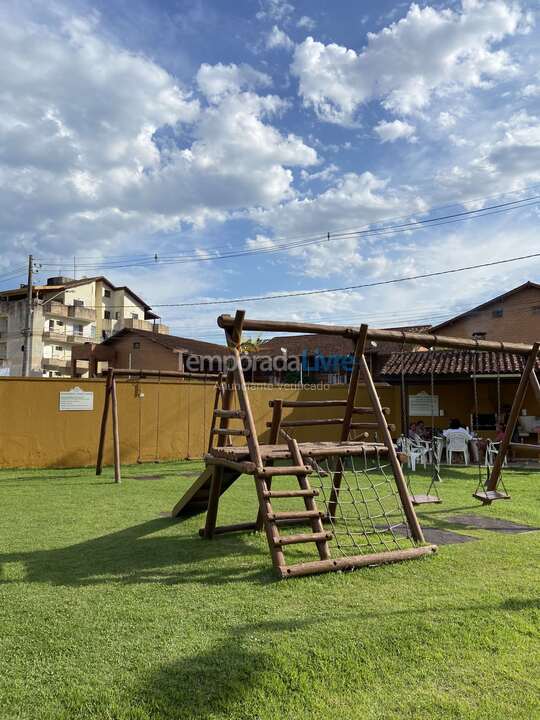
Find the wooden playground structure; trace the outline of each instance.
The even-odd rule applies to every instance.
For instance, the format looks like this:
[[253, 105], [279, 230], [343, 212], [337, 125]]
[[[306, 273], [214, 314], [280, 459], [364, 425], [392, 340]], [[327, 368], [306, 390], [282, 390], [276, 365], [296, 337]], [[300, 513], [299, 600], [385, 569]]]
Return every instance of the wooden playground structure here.
[[[512, 443], [511, 439], [529, 382], [540, 401], [540, 386], [534, 372], [540, 344], [529, 345], [376, 329], [363, 325], [359, 328], [247, 319], [243, 310], [234, 316], [220, 316], [217, 323], [224, 331], [233, 356], [233, 365], [228, 371], [224, 390], [217, 387], [205, 470], [172, 509], [172, 517], [206, 512], [205, 526], [199, 533], [207, 539], [228, 532], [265, 530], [273, 565], [278, 575], [283, 578], [394, 562], [421, 557], [435, 552], [437, 546], [426, 544], [413, 504], [422, 504], [422, 499], [411, 497], [402, 469], [402, 458], [396, 450], [391, 434], [394, 427], [388, 423], [388, 409], [382, 406], [364, 354], [366, 340], [387, 340], [413, 344], [428, 348], [434, 347], [513, 352], [526, 357], [525, 367], [513, 402], [503, 441], [486, 483], [473, 496], [485, 504], [510, 497], [498, 487], [505, 458]], [[354, 362], [346, 400], [290, 401], [274, 400], [269, 444], [259, 443], [241, 363], [240, 345], [243, 331], [314, 333], [352, 338], [355, 343]], [[255, 521], [223, 526], [216, 525], [220, 496], [243, 474], [253, 475], [259, 508]], [[341, 438], [336, 442], [298, 442], [289, 433], [297, 426], [339, 425]], [[343, 408], [342, 417], [287, 420], [282, 417], [283, 407]], [[285, 549], [315, 545], [317, 557], [290, 564], [285, 557]], [[355, 406], [358, 382], [365, 383], [371, 406]], [[297, 479], [293, 488], [275, 488], [276, 480]], [[295, 525], [308, 526], [309, 532], [290, 534], [285, 529]], [[281, 501], [296, 504], [293, 509], [280, 510], [273, 506]], [[376, 431], [377, 441], [370, 441], [363, 431]], [[356, 417], [371, 414], [376, 421], [365, 422]], [[349, 439], [352, 432], [362, 432], [361, 439]], [[239, 409], [233, 409], [233, 399], [236, 394]], [[240, 421], [240, 427], [230, 427], [230, 421]], [[231, 439], [242, 440], [243, 444], [231, 444]]]
[[[96, 475], [101, 475], [103, 464], [103, 458], [109, 415], [112, 414], [112, 435], [114, 472], [115, 482], [120, 483], [121, 477], [120, 437], [117, 386], [117, 378], [139, 379], [146, 378], [158, 378], [158, 382], [163, 378], [175, 379], [218, 380], [218, 387], [221, 387], [221, 376], [217, 374], [198, 374], [169, 370], [131, 369], [109, 368], [107, 372], [104, 402], [102, 414], [96, 463]], [[158, 396], [158, 407], [157, 432], [159, 438], [159, 393]]]

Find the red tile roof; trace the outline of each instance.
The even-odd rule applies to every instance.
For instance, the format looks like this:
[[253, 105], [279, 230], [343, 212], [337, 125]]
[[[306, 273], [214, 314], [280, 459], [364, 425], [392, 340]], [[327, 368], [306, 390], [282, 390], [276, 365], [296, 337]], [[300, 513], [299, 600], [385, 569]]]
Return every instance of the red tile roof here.
[[[381, 376], [401, 376], [403, 362], [403, 370], [406, 376], [429, 376], [433, 367], [434, 374], [441, 376], [481, 374], [510, 374], [521, 373], [525, 367], [526, 357], [506, 352], [478, 352], [466, 350], [446, 350], [440, 351], [397, 352], [392, 354], [385, 363], [381, 371]], [[537, 361], [537, 369], [540, 369], [540, 362]]]

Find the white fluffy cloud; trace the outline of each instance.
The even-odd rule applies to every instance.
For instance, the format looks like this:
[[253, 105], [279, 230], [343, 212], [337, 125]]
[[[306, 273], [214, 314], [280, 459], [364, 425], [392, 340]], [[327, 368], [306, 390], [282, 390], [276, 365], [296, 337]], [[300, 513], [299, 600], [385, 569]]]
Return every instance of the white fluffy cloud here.
[[199, 68], [196, 78], [200, 91], [212, 102], [220, 101], [225, 95], [237, 93], [245, 89], [253, 89], [258, 86], [265, 87], [271, 85], [271, 79], [267, 74], [259, 72], [247, 64], [237, 65], [233, 64], [225, 65], [221, 63], [214, 65], [203, 63]]
[[471, 158], [470, 143], [463, 142], [466, 152], [460, 160], [450, 167], [443, 167], [437, 177], [437, 182], [442, 190], [450, 193], [457, 198], [477, 197], [498, 192], [505, 192], [522, 189], [528, 184], [540, 180], [540, 118], [523, 111], [512, 115], [509, 119], [498, 122], [476, 147], [476, 151]]
[[261, 96], [243, 89], [269, 85], [270, 78], [247, 65], [202, 65], [195, 80], [209, 103], [197, 101], [155, 62], [122, 49], [102, 36], [96, 18], [77, 18], [52, 15], [39, 25], [22, 12], [15, 17], [4, 7], [0, 13], [0, 63], [3, 69], [0, 81], [0, 237], [8, 238], [13, 253], [22, 252], [39, 238], [41, 254], [64, 254], [67, 240], [73, 253], [91, 242], [94, 249], [117, 253], [114, 243], [129, 242], [131, 253], [152, 232], [179, 228], [182, 222], [199, 224], [210, 218], [224, 220], [230, 213], [249, 206], [268, 206], [292, 196], [293, 177], [290, 167], [308, 167], [318, 162], [316, 152], [295, 135], [282, 134], [271, 123], [285, 109], [287, 103], [273, 95]]
[[334, 43], [326, 45], [309, 37], [296, 48], [291, 70], [299, 81], [299, 92], [305, 105], [313, 108], [321, 120], [347, 125], [353, 123], [359, 106], [373, 99], [379, 99], [386, 109], [404, 114], [420, 111], [427, 107], [434, 93], [442, 94], [486, 85], [495, 79], [507, 76], [517, 70], [506, 50], [494, 48], [494, 44], [509, 35], [515, 34], [526, 19], [518, 6], [505, 0], [462, 0], [461, 11], [456, 11], [412, 4], [406, 16], [378, 33], [369, 33], [367, 45], [360, 53]]
[[290, 37], [276, 25], [274, 25], [271, 30], [268, 34], [266, 38], [266, 48], [272, 49], [281, 47], [286, 49], [290, 49], [295, 46]]
[[399, 139], [405, 139], [411, 142], [416, 140], [414, 135], [415, 131], [415, 127], [408, 123], [397, 119], [393, 121], [380, 121], [374, 128], [382, 143], [390, 142], [394, 142]]

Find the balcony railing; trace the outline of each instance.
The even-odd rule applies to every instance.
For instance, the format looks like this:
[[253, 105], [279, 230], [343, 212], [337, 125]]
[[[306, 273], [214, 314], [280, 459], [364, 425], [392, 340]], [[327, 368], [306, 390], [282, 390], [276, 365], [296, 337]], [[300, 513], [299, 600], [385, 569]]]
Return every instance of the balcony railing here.
[[56, 301], [51, 301], [43, 303], [43, 312], [48, 315], [52, 315], [57, 317], [68, 318], [68, 306], [63, 303]]
[[43, 339], [53, 341], [65, 343], [69, 343], [82, 344], [86, 342], [90, 342], [95, 341], [95, 331], [89, 335], [79, 333], [81, 332], [67, 331], [55, 331], [45, 330], [43, 334]]
[[67, 370], [71, 365], [70, 359], [63, 358], [59, 357], [53, 357], [49, 358], [43, 358], [41, 363], [42, 369], [47, 370]]
[[69, 317], [82, 322], [92, 322], [96, 320], [96, 310], [82, 306], [68, 306], [68, 315]]
[[81, 322], [93, 322], [96, 318], [96, 313], [95, 309], [77, 305], [67, 305], [61, 302], [55, 301], [44, 302], [43, 308], [44, 314], [64, 318], [68, 318], [68, 317]]

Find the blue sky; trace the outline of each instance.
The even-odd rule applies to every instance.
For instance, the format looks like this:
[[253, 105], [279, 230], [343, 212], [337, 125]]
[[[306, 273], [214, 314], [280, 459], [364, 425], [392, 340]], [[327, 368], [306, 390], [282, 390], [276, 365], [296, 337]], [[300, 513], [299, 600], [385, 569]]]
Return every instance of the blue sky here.
[[[358, 285], [538, 252], [538, 205], [424, 230], [332, 238], [341, 232], [462, 211], [540, 194], [540, 71], [536, 2], [502, 0], [424, 3], [239, 1], [182, 0], [175, 2], [140, 0], [107, 2], [22, 0], [4, 3], [0, 9], [0, 173], [0, 288], [22, 282], [26, 254], [33, 252], [41, 266], [38, 278], [72, 271], [75, 256], [78, 275], [103, 274], [134, 289], [159, 311], [175, 333], [220, 341], [215, 315], [235, 310], [237, 303], [187, 308], [177, 304]], [[530, 260], [496, 268], [353, 291], [243, 303], [250, 315], [385, 326], [437, 321], [528, 279], [538, 280], [538, 261]], [[322, 237], [329, 232], [330, 241], [263, 253], [293, 239]], [[218, 257], [235, 250], [257, 251], [232, 260]], [[197, 261], [177, 261], [181, 255], [195, 256]]]

